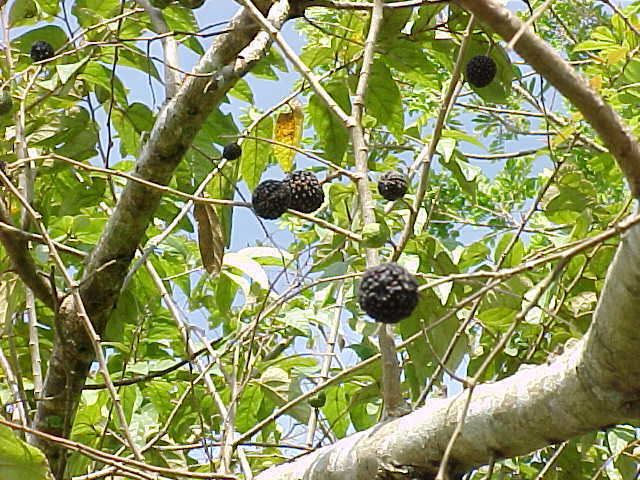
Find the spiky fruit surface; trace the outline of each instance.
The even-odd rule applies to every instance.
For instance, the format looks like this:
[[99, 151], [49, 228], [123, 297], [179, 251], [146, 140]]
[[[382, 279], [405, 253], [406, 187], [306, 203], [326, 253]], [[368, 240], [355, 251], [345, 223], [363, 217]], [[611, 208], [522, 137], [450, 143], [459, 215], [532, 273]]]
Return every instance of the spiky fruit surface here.
[[205, 2], [205, 0], [178, 0], [179, 4], [184, 7], [187, 8], [192, 9], [196, 9], [202, 6]]
[[470, 59], [466, 66], [466, 78], [469, 83], [475, 87], [480, 88], [487, 86], [493, 81], [497, 72], [497, 66], [494, 60], [490, 57], [483, 55], [479, 55]]
[[408, 187], [407, 178], [401, 172], [390, 171], [383, 174], [378, 183], [378, 190], [382, 197], [390, 201], [398, 200], [406, 194]]
[[362, 277], [358, 292], [358, 301], [361, 308], [376, 321], [386, 323], [396, 323], [411, 315], [418, 302], [418, 285], [415, 279], [406, 269], [395, 263], [385, 263], [366, 270]]
[[258, 185], [254, 191], [252, 197], [252, 204], [255, 214], [260, 217], [266, 219], [275, 219], [279, 217], [289, 208], [290, 198], [290, 192], [288, 184], [285, 182], [274, 180], [265, 180]]
[[50, 58], [54, 56], [54, 50], [51, 44], [45, 41], [37, 41], [32, 44], [30, 52], [31, 59], [35, 62], [39, 62]]
[[13, 104], [11, 94], [9, 90], [2, 90], [0, 93], [0, 115], [5, 115], [11, 112]]
[[311, 213], [317, 210], [322, 204], [324, 200], [324, 193], [321, 185], [315, 175], [309, 171], [294, 171], [286, 177], [285, 182], [288, 183], [291, 193], [291, 197], [290, 208], [303, 213]]
[[242, 153], [241, 146], [236, 143], [230, 143], [225, 145], [223, 149], [223, 158], [230, 160], [234, 160], [240, 157]]

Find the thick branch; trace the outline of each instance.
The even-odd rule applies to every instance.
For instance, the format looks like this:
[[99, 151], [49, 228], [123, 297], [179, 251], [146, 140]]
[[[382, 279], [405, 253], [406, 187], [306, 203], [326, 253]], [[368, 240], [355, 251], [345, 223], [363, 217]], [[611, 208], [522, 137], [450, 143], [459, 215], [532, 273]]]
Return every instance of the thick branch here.
[[[11, 228], [0, 228], [0, 242], [4, 248], [11, 262], [13, 268], [20, 277], [23, 282], [29, 287], [38, 298], [50, 308], [54, 308], [55, 303], [53, 295], [48, 284], [38, 272], [37, 268], [34, 261], [29, 252], [29, 246], [23, 235], [11, 230], [13, 226], [8, 213], [3, 204], [0, 200], [0, 221]], [[4, 173], [0, 172], [3, 181], [9, 181]]]
[[[159, 114], [149, 139], [141, 153], [135, 169], [135, 176], [162, 185], [168, 184], [175, 169], [210, 112], [216, 108], [229, 90], [267, 51], [271, 41], [267, 33], [262, 33], [245, 10], [241, 10], [231, 21], [228, 32], [219, 36], [195, 68], [196, 76], [189, 76], [175, 96], [165, 106]], [[79, 293], [97, 334], [101, 334], [118, 297], [127, 269], [160, 201], [162, 192], [137, 182], [129, 181], [124, 189], [113, 214], [87, 262]], [[58, 322], [59, 327], [51, 356], [43, 393], [43, 400], [39, 402], [34, 424], [36, 429], [62, 437], [72, 421], [86, 377], [94, 357], [91, 344], [72, 299], [68, 297], [61, 307]], [[60, 471], [59, 465], [65, 461], [62, 449], [56, 445], [44, 443], [39, 445], [47, 455], [54, 471]], [[287, 18], [287, 10], [273, 8], [270, 18], [277, 27], [281, 26]], [[262, 0], [259, 7], [265, 8], [271, 3]]]
[[[515, 51], [540, 74], [544, 77], [582, 113], [584, 117], [593, 127], [616, 160], [627, 179], [634, 197], [640, 196], [640, 146], [618, 115], [562, 57], [530, 29], [526, 27], [514, 47]], [[498, 0], [454, 0], [457, 4], [474, 14], [480, 21], [494, 30], [506, 40], [510, 40], [515, 35], [519, 33], [523, 26], [522, 22]]]
[[[453, 449], [449, 463], [452, 471], [459, 473], [496, 459], [526, 454], [544, 446], [569, 439], [577, 435], [640, 417], [640, 365], [635, 360], [640, 343], [640, 334], [636, 321], [640, 314], [640, 305], [636, 300], [640, 290], [640, 226], [635, 225], [626, 234], [609, 271], [605, 287], [591, 328], [584, 339], [550, 364], [524, 368], [507, 379], [476, 387], [461, 433]], [[406, 416], [354, 435], [293, 462], [269, 469], [258, 476], [256, 480], [339, 480], [381, 478], [434, 478], [445, 448], [456, 426], [456, 420], [465, 402], [464, 393], [454, 398], [429, 401], [426, 406]], [[381, 475], [391, 471], [404, 474], [396, 477]]]

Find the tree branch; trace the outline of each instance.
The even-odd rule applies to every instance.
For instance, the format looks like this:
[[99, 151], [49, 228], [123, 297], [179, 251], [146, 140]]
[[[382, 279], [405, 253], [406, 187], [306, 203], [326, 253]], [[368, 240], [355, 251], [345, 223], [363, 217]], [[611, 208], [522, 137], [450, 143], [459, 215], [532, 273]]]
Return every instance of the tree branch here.
[[[512, 376], [500, 381], [476, 386], [460, 434], [451, 452], [449, 473], [461, 473], [495, 459], [526, 454], [551, 443], [557, 443], [581, 434], [638, 417], [640, 413], [640, 364], [629, 360], [635, 358], [640, 347], [640, 333], [635, 322], [640, 315], [640, 305], [636, 300], [640, 292], [640, 226], [635, 224], [625, 235], [607, 275], [606, 284], [591, 327], [586, 336], [552, 363], [534, 367], [525, 366]], [[457, 420], [466, 402], [465, 392], [453, 398], [431, 400], [422, 408], [410, 414], [351, 436], [299, 459], [264, 471], [256, 480], [341, 480], [353, 478], [369, 478], [392, 471], [403, 472], [408, 476], [429, 479], [435, 478], [446, 445], [457, 426]], [[620, 228], [637, 218], [631, 217]]]
[[[159, 114], [149, 138], [140, 155], [135, 168], [135, 176], [162, 185], [167, 185], [174, 171], [210, 112], [218, 106], [226, 94], [251, 67], [265, 55], [270, 45], [270, 35], [260, 32], [247, 11], [243, 9], [231, 20], [228, 32], [218, 36], [193, 71], [199, 75], [189, 76], [175, 96], [167, 103]], [[128, 181], [100, 239], [87, 262], [79, 291], [83, 303], [97, 333], [102, 334], [117, 299], [129, 265], [160, 201], [162, 192], [137, 182]], [[74, 416], [84, 384], [94, 357], [91, 341], [84, 329], [80, 314], [71, 297], [62, 304], [58, 323], [61, 329], [53, 346], [43, 392], [43, 400], [39, 402], [34, 424], [35, 429], [60, 436]], [[46, 452], [53, 470], [65, 461], [63, 448], [40, 440], [35, 442]], [[281, 26], [288, 17], [286, 10], [274, 8], [270, 16], [275, 26]], [[260, 0], [260, 7], [265, 9], [271, 4], [266, 0]]]
[[[515, 51], [540, 74], [544, 77], [580, 111], [598, 134], [616, 160], [628, 181], [634, 198], [640, 196], [640, 145], [611, 106], [607, 104], [573, 68], [552, 48], [534, 33], [529, 27], [522, 31], [521, 36], [514, 47]], [[459, 5], [475, 15], [477, 19], [491, 28], [508, 41], [522, 29], [523, 23], [498, 0], [453, 0]]]
[[[9, 214], [5, 208], [4, 204], [0, 199], [0, 222], [10, 227], [8, 228], [0, 228], [0, 242], [3, 246], [11, 262], [13, 268], [27, 286], [42, 302], [50, 308], [54, 309], [56, 302], [48, 283], [44, 279], [38, 272], [36, 265], [28, 250], [28, 244], [23, 235], [16, 232], [20, 231], [13, 226]], [[5, 184], [10, 181], [0, 169], [0, 181]]]

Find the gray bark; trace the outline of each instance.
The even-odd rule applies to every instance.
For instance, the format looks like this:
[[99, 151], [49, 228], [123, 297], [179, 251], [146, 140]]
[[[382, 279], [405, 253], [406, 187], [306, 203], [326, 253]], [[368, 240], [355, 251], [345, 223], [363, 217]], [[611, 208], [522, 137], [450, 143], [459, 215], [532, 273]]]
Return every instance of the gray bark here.
[[[268, 36], [260, 31], [248, 12], [241, 10], [230, 22], [228, 33], [219, 36], [195, 68], [195, 73], [212, 75], [188, 76], [175, 96], [161, 110], [146, 144], [136, 164], [134, 175], [157, 184], [166, 185], [207, 117], [220, 103], [226, 94], [251, 67], [266, 54], [270, 42]], [[128, 182], [104, 231], [95, 248], [88, 259], [81, 283], [80, 294], [86, 310], [98, 334], [102, 333], [119, 296], [123, 281], [139, 244], [161, 199], [162, 192], [136, 182]], [[34, 421], [34, 429], [67, 438], [84, 384], [94, 357], [93, 349], [72, 298], [68, 296], [60, 307], [57, 317], [57, 329], [43, 390]], [[49, 460], [53, 472], [59, 479], [63, 474], [66, 461], [65, 450], [59, 446], [32, 437], [32, 442], [42, 448]], [[276, 12], [270, 17], [279, 28], [287, 18], [287, 10]], [[265, 9], [272, 3], [264, 0], [255, 3]]]
[[[599, 428], [640, 418], [640, 363], [632, 361], [640, 348], [640, 330], [636, 324], [640, 314], [640, 304], [636, 300], [640, 292], [640, 226], [636, 225], [626, 233], [608, 273], [606, 283], [591, 328], [583, 339], [551, 363], [539, 366], [526, 366], [514, 375], [498, 382], [481, 385], [475, 389], [461, 434], [454, 447], [449, 465], [450, 474], [458, 474], [496, 459], [526, 454], [540, 448]], [[350, 480], [435, 478], [440, 460], [455, 427], [466, 398], [465, 392], [454, 398], [429, 401], [424, 407], [408, 415], [354, 435], [299, 459], [264, 471], [256, 480]]]

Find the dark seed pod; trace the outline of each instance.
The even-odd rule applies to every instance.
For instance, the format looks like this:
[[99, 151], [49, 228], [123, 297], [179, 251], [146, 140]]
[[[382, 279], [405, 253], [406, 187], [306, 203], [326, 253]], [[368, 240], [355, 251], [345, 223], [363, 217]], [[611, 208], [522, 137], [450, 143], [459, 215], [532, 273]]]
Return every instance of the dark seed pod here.
[[51, 44], [45, 41], [37, 41], [32, 44], [30, 52], [31, 59], [35, 62], [40, 62], [48, 59], [54, 56], [54, 50]]
[[242, 150], [240, 145], [234, 142], [228, 144], [224, 146], [223, 151], [223, 158], [230, 160], [234, 160], [240, 157], [242, 153]]
[[418, 285], [415, 279], [406, 269], [395, 263], [386, 263], [367, 269], [363, 275], [358, 292], [358, 301], [361, 308], [376, 321], [384, 323], [396, 323], [411, 315], [418, 302]]
[[394, 201], [400, 199], [406, 194], [408, 187], [407, 178], [401, 172], [389, 171], [382, 175], [378, 183], [378, 190], [382, 197], [389, 201]]
[[481, 88], [490, 84], [494, 79], [497, 72], [497, 66], [495, 62], [491, 57], [483, 55], [479, 55], [470, 59], [466, 66], [466, 79], [473, 87]]
[[294, 171], [287, 176], [285, 180], [289, 186], [291, 194], [291, 199], [290, 208], [297, 211], [305, 213], [311, 213], [317, 210], [321, 206], [324, 201], [324, 193], [321, 185], [315, 175], [309, 171]]
[[285, 182], [274, 180], [265, 180], [258, 185], [254, 191], [252, 197], [252, 204], [255, 214], [260, 217], [266, 219], [274, 219], [278, 218], [289, 208], [290, 198], [290, 192], [288, 184]]

